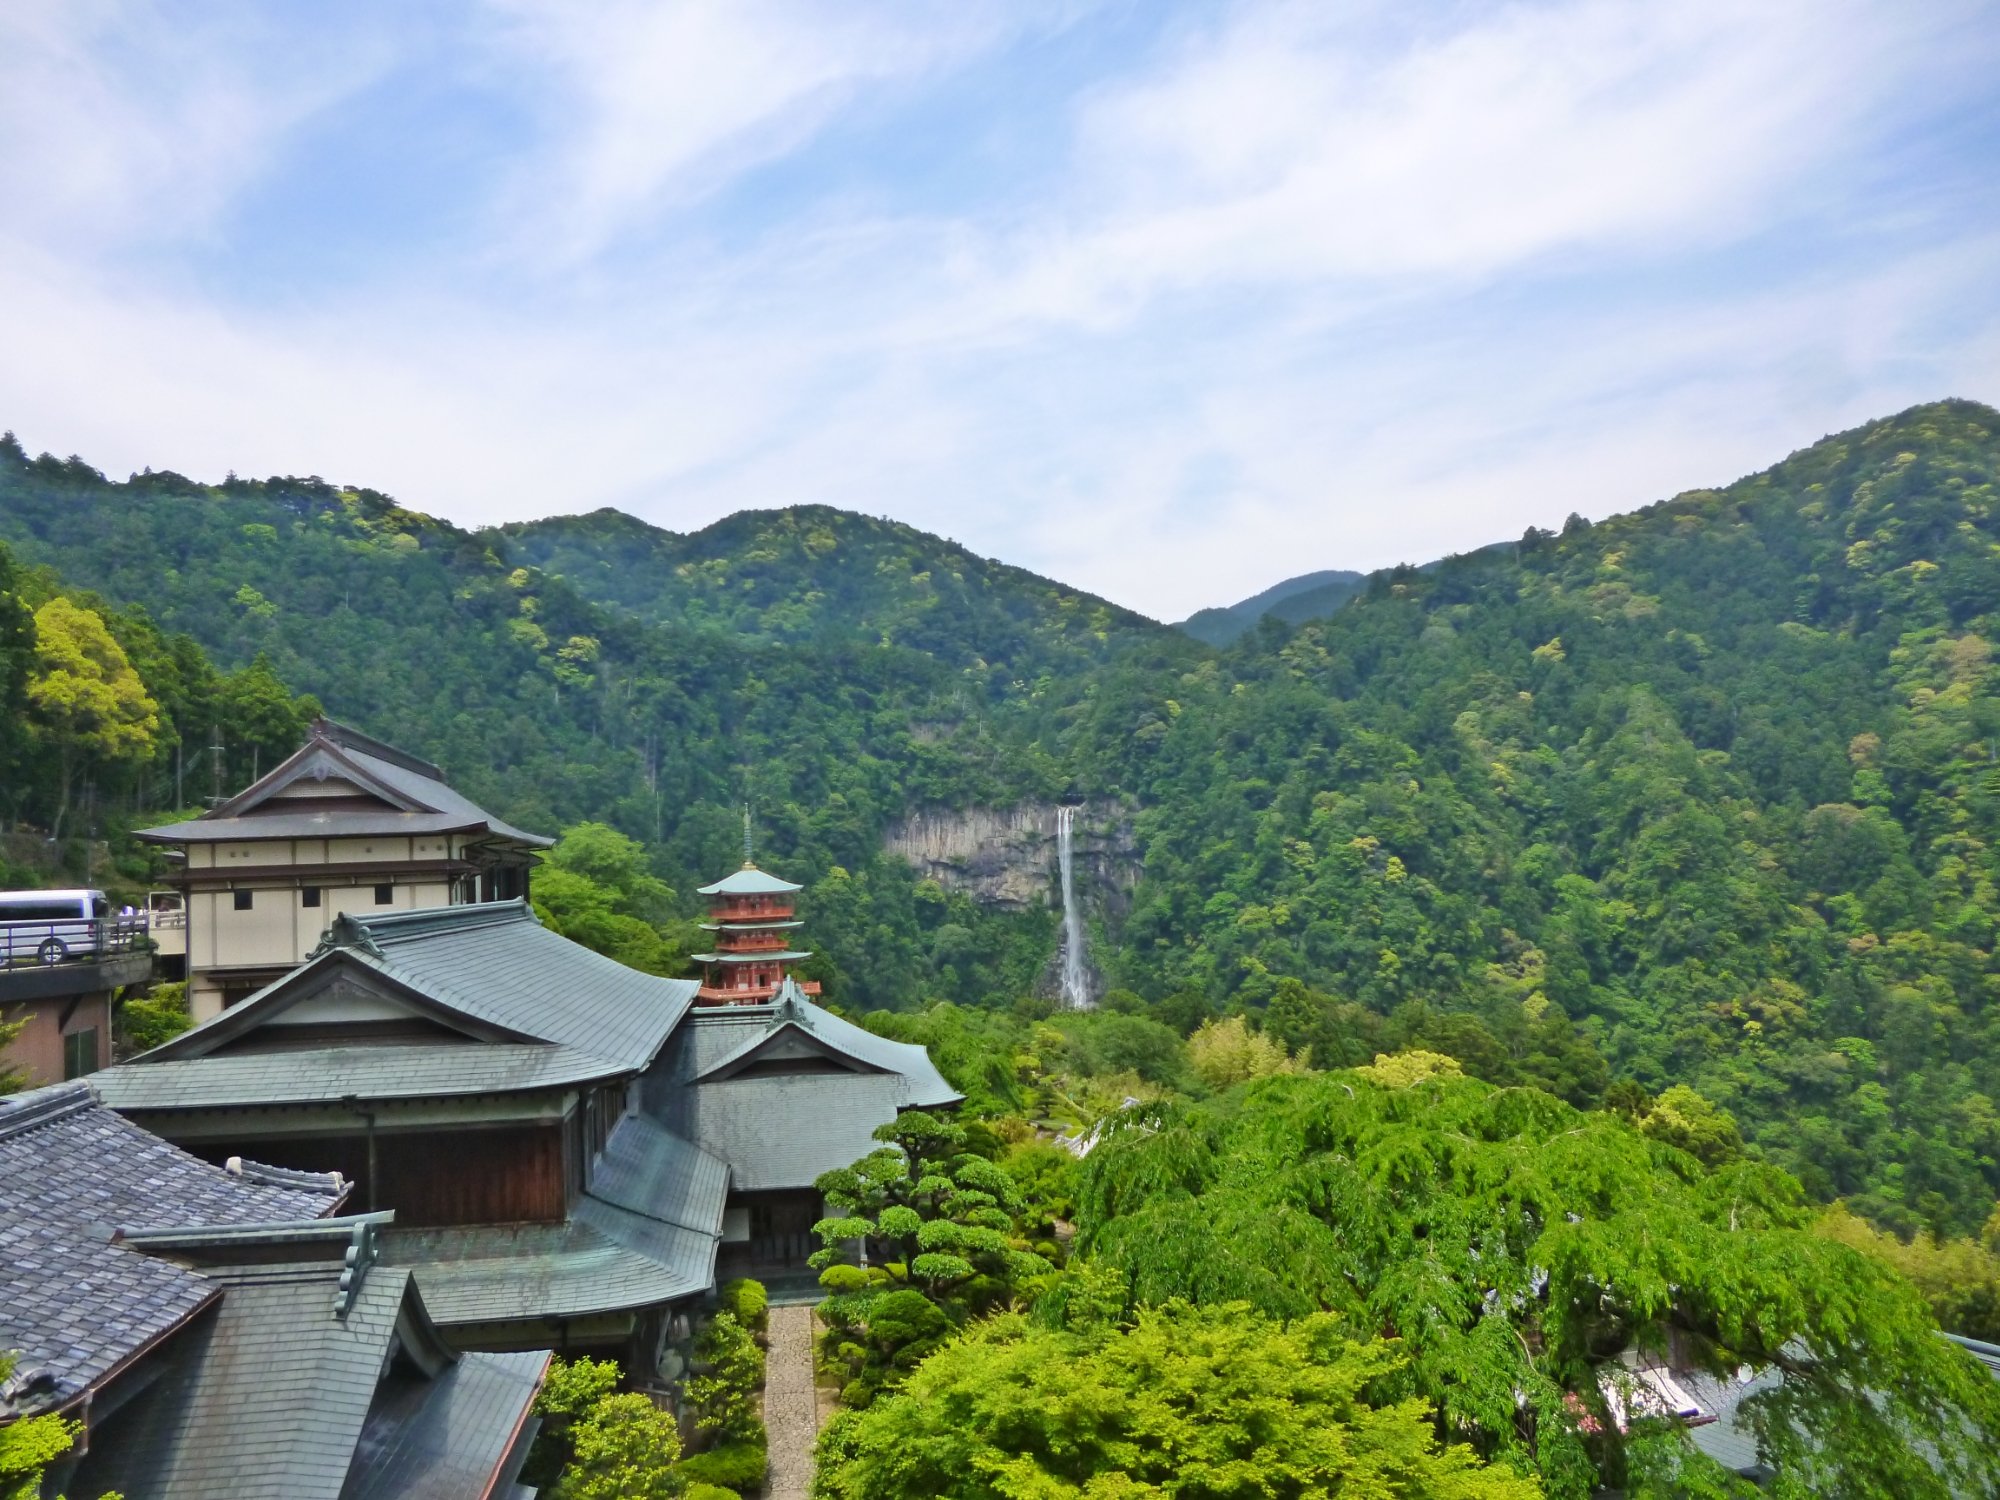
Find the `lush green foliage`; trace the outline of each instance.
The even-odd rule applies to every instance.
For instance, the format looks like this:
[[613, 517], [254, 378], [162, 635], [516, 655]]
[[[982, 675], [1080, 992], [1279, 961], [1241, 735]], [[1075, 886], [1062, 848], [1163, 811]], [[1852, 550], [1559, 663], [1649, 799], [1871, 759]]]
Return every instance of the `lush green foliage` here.
[[737, 1278], [723, 1284], [717, 1291], [721, 1309], [756, 1336], [762, 1337], [768, 1329], [768, 1292], [763, 1283], [751, 1278]]
[[[17, 1420], [0, 1427], [0, 1500], [41, 1500], [43, 1475], [48, 1465], [68, 1453], [81, 1424], [54, 1414]], [[7, 1378], [16, 1363], [12, 1355], [0, 1354], [0, 1380]]]
[[[73, 581], [143, 605], [170, 629], [190, 631], [220, 660], [271, 669], [375, 733], [439, 761], [464, 792], [523, 826], [544, 830], [597, 820], [655, 847], [672, 886], [688, 891], [739, 862], [741, 805], [754, 806], [764, 858], [809, 881], [817, 978], [855, 1005], [913, 1006], [934, 973], [974, 996], [1028, 990], [1048, 951], [1049, 919], [996, 919], [963, 896], [921, 884], [880, 850], [883, 826], [911, 806], [1053, 797], [1067, 782], [1052, 743], [1097, 663], [1142, 653], [1180, 662], [1200, 652], [1195, 644], [1099, 601], [970, 556], [940, 540], [854, 516], [804, 511], [725, 522], [677, 556], [667, 584], [648, 573], [626, 591], [645, 611], [623, 608], [582, 561], [588, 538], [561, 554], [575, 581], [534, 567], [529, 537], [469, 533], [402, 508], [381, 493], [297, 477], [209, 485], [150, 471], [114, 485], [79, 460], [29, 459], [11, 438], [0, 442], [0, 538]], [[6, 612], [0, 609], [0, 691], [11, 664]], [[197, 747], [217, 720], [197, 712], [184, 736]], [[749, 619], [764, 622], [749, 637], [730, 632]], [[900, 600], [878, 612], [863, 596]]]
[[118, 1008], [117, 1018], [122, 1050], [134, 1054], [161, 1045], [190, 1028], [192, 1020], [187, 1001], [185, 982], [165, 982], [154, 985], [146, 995], [124, 1000]]
[[1881, 1232], [1837, 1205], [1818, 1224], [1820, 1232], [1885, 1261], [1924, 1293], [1941, 1328], [1961, 1336], [2000, 1343], [2000, 1206], [1979, 1235], [1940, 1240], [1923, 1233], [1906, 1242]]
[[[1435, 1056], [1417, 1065], [1264, 1080], [1210, 1104], [1157, 1104], [1128, 1112], [1088, 1159], [1079, 1215], [1082, 1246], [1101, 1263], [1125, 1273], [1140, 1304], [1246, 1302], [1273, 1316], [1296, 1319], [1331, 1311], [1351, 1337], [1399, 1337], [1409, 1360], [1393, 1388], [1433, 1405], [1446, 1430], [1537, 1471], [1552, 1495], [1584, 1497], [1602, 1480], [1621, 1483], [1634, 1456], [1617, 1439], [1598, 1384], [1603, 1363], [1628, 1347], [1662, 1350], [1671, 1339], [1719, 1372], [1745, 1363], [1784, 1371], [1782, 1387], [1746, 1402], [1742, 1413], [1780, 1473], [1780, 1493], [1936, 1496], [1992, 1492], [2000, 1483], [2000, 1385], [1937, 1334], [1921, 1297], [1884, 1264], [1817, 1233], [1801, 1187], [1780, 1170], [1739, 1159], [1714, 1168], [1646, 1134], [1614, 1110], [1582, 1113], [1535, 1089], [1497, 1089], [1456, 1074]], [[1640, 1449], [1654, 1463], [1674, 1450]]]
[[544, 1424], [537, 1435], [523, 1469], [522, 1482], [542, 1491], [555, 1484], [575, 1457], [570, 1431], [603, 1400], [614, 1393], [623, 1376], [617, 1362], [581, 1356], [574, 1358], [552, 1358], [534, 1409]]
[[686, 1479], [674, 1469], [680, 1450], [678, 1433], [672, 1418], [641, 1393], [604, 1395], [576, 1420], [568, 1432], [574, 1457], [551, 1492], [551, 1500], [665, 1500], [683, 1493]]
[[[158, 630], [142, 608], [115, 606], [97, 595], [65, 585], [48, 569], [21, 569], [0, 544], [0, 825], [22, 820], [59, 838], [73, 830], [112, 838], [120, 868], [100, 880], [138, 892], [157, 864], [157, 857], [130, 844], [122, 836], [147, 809], [168, 808], [197, 799], [215, 785], [234, 788], [293, 749], [318, 705], [288, 692], [260, 656], [232, 674], [219, 671], [191, 638]], [[0, 443], [0, 475], [7, 469], [7, 448]]]
[[686, 1384], [686, 1397], [695, 1428], [717, 1445], [751, 1443], [761, 1446], [766, 1442], [761, 1400], [765, 1369], [764, 1352], [749, 1329], [727, 1310], [716, 1313], [696, 1341], [694, 1352], [696, 1373]]
[[[824, 1245], [811, 1258], [830, 1294], [819, 1313], [827, 1328], [821, 1351], [821, 1365], [844, 1381], [843, 1397], [852, 1405], [864, 1405], [881, 1389], [896, 1382], [969, 1317], [1007, 1304], [1030, 1282], [1053, 1271], [1049, 1260], [1034, 1252], [1015, 1219], [1024, 1207], [1017, 1179], [997, 1163], [968, 1149], [968, 1130], [953, 1121], [913, 1110], [874, 1131], [885, 1146], [852, 1166], [823, 1174], [817, 1182], [829, 1214], [813, 1227]], [[848, 1263], [857, 1244], [868, 1248], [869, 1269]]]
[[1012, 1313], [988, 1319], [928, 1359], [902, 1388], [866, 1409], [838, 1414], [820, 1439], [814, 1495], [824, 1500], [988, 1500], [1024, 1496], [1105, 1500], [1172, 1496], [1182, 1500], [1280, 1500], [1359, 1495], [1434, 1500], [1527, 1500], [1542, 1493], [1534, 1482], [1482, 1463], [1465, 1447], [1440, 1448], [1422, 1400], [1371, 1403], [1366, 1392], [1391, 1377], [1397, 1358], [1388, 1345], [1352, 1343], [1330, 1316], [1282, 1325], [1242, 1305], [1197, 1309], [1178, 1306], [1141, 1313], [1134, 1327], [1045, 1328]]
[[732, 1493], [746, 1493], [758, 1490], [764, 1484], [768, 1467], [766, 1445], [761, 1442], [739, 1442], [719, 1446], [683, 1459], [676, 1466], [676, 1478], [690, 1485], [710, 1485]]
[[532, 901], [544, 924], [564, 936], [644, 972], [671, 976], [682, 971], [685, 933], [675, 916], [673, 890], [653, 873], [645, 849], [629, 837], [601, 823], [582, 823], [565, 830], [532, 876]]

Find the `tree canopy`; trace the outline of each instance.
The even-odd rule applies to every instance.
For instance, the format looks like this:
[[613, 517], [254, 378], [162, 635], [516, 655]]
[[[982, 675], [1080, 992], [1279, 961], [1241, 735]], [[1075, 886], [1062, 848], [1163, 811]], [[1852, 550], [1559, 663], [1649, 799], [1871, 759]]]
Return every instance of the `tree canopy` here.
[[2000, 1384], [1937, 1335], [1922, 1296], [1880, 1261], [1813, 1231], [1814, 1212], [1795, 1178], [1740, 1156], [1714, 1168], [1611, 1111], [1581, 1112], [1533, 1088], [1500, 1089], [1429, 1066], [1265, 1079], [1210, 1103], [1161, 1103], [1126, 1111], [1088, 1159], [1080, 1199], [1081, 1246], [1100, 1263], [1124, 1273], [1140, 1305], [1246, 1303], [1275, 1318], [1333, 1315], [1351, 1336], [1398, 1339], [1408, 1358], [1392, 1388], [1432, 1403], [1445, 1430], [1538, 1473], [1552, 1496], [1580, 1496], [1661, 1453], [1626, 1449], [1599, 1384], [1606, 1363], [1626, 1349], [1679, 1352], [1718, 1372], [1744, 1364], [1783, 1371], [1783, 1382], [1742, 1409], [1787, 1493], [1934, 1496], [1993, 1492], [2000, 1483]]
[[1532, 1479], [1480, 1461], [1465, 1445], [1441, 1446], [1422, 1400], [1371, 1402], [1367, 1392], [1391, 1378], [1399, 1357], [1391, 1345], [1351, 1342], [1331, 1316], [1282, 1324], [1242, 1304], [1198, 1308], [1178, 1304], [1142, 1312], [1129, 1329], [1103, 1322], [1059, 1329], [1038, 1326], [1018, 1313], [989, 1318], [927, 1359], [901, 1387], [863, 1411], [838, 1414], [819, 1441], [817, 1500], [1010, 1500], [1031, 1495], [1039, 1500], [1309, 1500], [1360, 1495], [1430, 1500], [1532, 1500], [1543, 1492]]

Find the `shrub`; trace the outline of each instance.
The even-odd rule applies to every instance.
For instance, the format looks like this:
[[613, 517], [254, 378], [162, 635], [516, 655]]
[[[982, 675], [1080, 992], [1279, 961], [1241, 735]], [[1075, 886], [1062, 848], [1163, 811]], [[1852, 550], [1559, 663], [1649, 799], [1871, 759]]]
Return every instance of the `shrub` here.
[[846, 1263], [839, 1263], [828, 1267], [820, 1273], [819, 1281], [822, 1287], [832, 1295], [851, 1295], [865, 1289], [869, 1284], [868, 1273], [861, 1267]]
[[768, 1293], [762, 1283], [750, 1278], [742, 1278], [725, 1283], [719, 1294], [722, 1309], [733, 1317], [744, 1327], [759, 1335], [766, 1332], [768, 1325]]
[[128, 1000], [119, 1008], [118, 1019], [126, 1048], [134, 1054], [163, 1044], [189, 1029], [193, 1023], [187, 1001], [185, 981], [157, 984], [148, 995]]
[[582, 1357], [571, 1360], [553, 1358], [535, 1409], [545, 1422], [535, 1439], [522, 1470], [522, 1483], [543, 1492], [555, 1484], [573, 1460], [572, 1429], [603, 1400], [614, 1392], [623, 1375], [616, 1362]]
[[570, 1430], [575, 1457], [553, 1491], [552, 1500], [666, 1500], [681, 1493], [682, 1483], [673, 1466], [681, 1451], [675, 1422], [642, 1394], [630, 1393], [603, 1397]]
[[740, 1494], [735, 1490], [701, 1481], [691, 1482], [684, 1492], [681, 1500], [741, 1500]]
[[768, 1469], [765, 1443], [761, 1439], [754, 1442], [730, 1443], [680, 1461], [675, 1473], [691, 1484], [701, 1483], [738, 1491], [755, 1489], [763, 1484]]
[[697, 1430], [715, 1436], [724, 1444], [765, 1440], [759, 1395], [764, 1379], [765, 1355], [747, 1329], [727, 1311], [718, 1313], [697, 1340], [694, 1351], [697, 1369], [702, 1371], [687, 1383], [686, 1393]]

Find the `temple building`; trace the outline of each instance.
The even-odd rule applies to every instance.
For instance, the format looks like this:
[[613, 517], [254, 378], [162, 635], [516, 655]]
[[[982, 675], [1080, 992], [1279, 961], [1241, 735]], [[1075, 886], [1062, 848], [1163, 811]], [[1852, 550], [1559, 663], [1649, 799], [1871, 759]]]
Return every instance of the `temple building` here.
[[462, 1355], [439, 1334], [410, 1271], [378, 1263], [378, 1238], [390, 1214], [344, 1215], [352, 1185], [337, 1173], [286, 1172], [235, 1159], [216, 1165], [178, 1149], [104, 1107], [87, 1080], [0, 1100], [0, 1345], [16, 1362], [0, 1389], [0, 1421], [54, 1414], [79, 1423], [74, 1446], [48, 1470], [45, 1493], [156, 1500], [521, 1500], [518, 1476], [538, 1423], [532, 1409], [549, 1361], [546, 1350]]
[[244, 790], [190, 821], [145, 830], [136, 836], [175, 850], [181, 866], [169, 882], [184, 894], [186, 967], [191, 1011], [197, 1021], [208, 1019], [301, 964], [341, 914], [417, 909], [524, 897], [536, 854], [554, 841], [510, 826], [450, 788], [440, 767], [324, 717], [314, 722], [302, 748]]
[[[697, 890], [710, 899], [710, 920], [701, 927], [714, 935], [715, 951], [692, 956], [706, 971], [697, 999], [700, 1005], [762, 1005], [770, 1002], [791, 975], [791, 966], [812, 956], [810, 951], [792, 948], [791, 933], [803, 925], [795, 916], [795, 894], [802, 888], [763, 871], [746, 859], [743, 867], [722, 880]], [[797, 982], [797, 988], [806, 995], [817, 995], [821, 989], [816, 981]]]
[[142, 1057], [92, 1076], [106, 1101], [149, 1129], [213, 1163], [244, 1155], [301, 1171], [340, 1171], [360, 1210], [396, 1212], [382, 1239], [383, 1262], [415, 1273], [432, 1316], [456, 1348], [593, 1350], [672, 1379], [687, 1330], [686, 1305], [738, 1270], [802, 1272], [822, 1206], [814, 1180], [874, 1149], [872, 1132], [906, 1109], [947, 1107], [961, 1101], [920, 1046], [890, 1042], [825, 1011], [788, 976], [768, 1003], [697, 1006], [697, 983], [641, 974], [542, 927], [525, 901], [340, 917], [312, 958], [272, 985]]

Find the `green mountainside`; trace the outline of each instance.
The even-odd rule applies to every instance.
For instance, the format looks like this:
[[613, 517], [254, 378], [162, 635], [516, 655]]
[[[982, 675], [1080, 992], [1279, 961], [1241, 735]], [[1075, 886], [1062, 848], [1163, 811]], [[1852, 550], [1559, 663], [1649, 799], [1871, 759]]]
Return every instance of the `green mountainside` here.
[[196, 640], [226, 669], [264, 659], [290, 688], [444, 763], [469, 792], [535, 827], [602, 818], [647, 841], [678, 888], [729, 859], [747, 795], [774, 861], [805, 880], [828, 993], [849, 1003], [906, 1008], [931, 997], [1004, 1008], [1025, 992], [1055, 942], [1050, 915], [985, 912], [881, 854], [883, 828], [907, 810], [1083, 798], [1132, 806], [1141, 875], [1127, 915], [1094, 918], [1093, 955], [1123, 1005], [1190, 1027], [1208, 1012], [1236, 1009], [1324, 1066], [1407, 1045], [1449, 1054], [1492, 1083], [1536, 1082], [1580, 1104], [1636, 1100], [1684, 1083], [1732, 1113], [1753, 1149], [1885, 1225], [1966, 1230], [1986, 1220], [2000, 1191], [1999, 708], [1990, 643], [2000, 626], [2000, 414], [1947, 401], [1828, 439], [1734, 485], [1442, 562], [1375, 575], [1327, 619], [1297, 615], [1308, 589], [1221, 651], [910, 529], [818, 508], [748, 514], [683, 538], [610, 513], [469, 534], [362, 491], [294, 478], [204, 486], [167, 474], [111, 484], [85, 465], [0, 449], [0, 541]]
[[1329, 615], [1365, 588], [1368, 575], [1348, 570], [1323, 570], [1287, 579], [1231, 606], [1204, 608], [1177, 625], [1179, 629], [1208, 644], [1219, 647], [1229, 645], [1254, 628], [1268, 612], [1292, 624]]
[[978, 557], [958, 545], [902, 524], [816, 505], [738, 513], [692, 534], [673, 534], [611, 509], [499, 528], [509, 558], [562, 577], [584, 597], [651, 622], [718, 631], [749, 640], [795, 643], [854, 641], [920, 650], [953, 667], [1033, 675], [1086, 669], [1105, 658], [1108, 643], [1157, 635], [1162, 628], [1136, 614], [1015, 567]]

